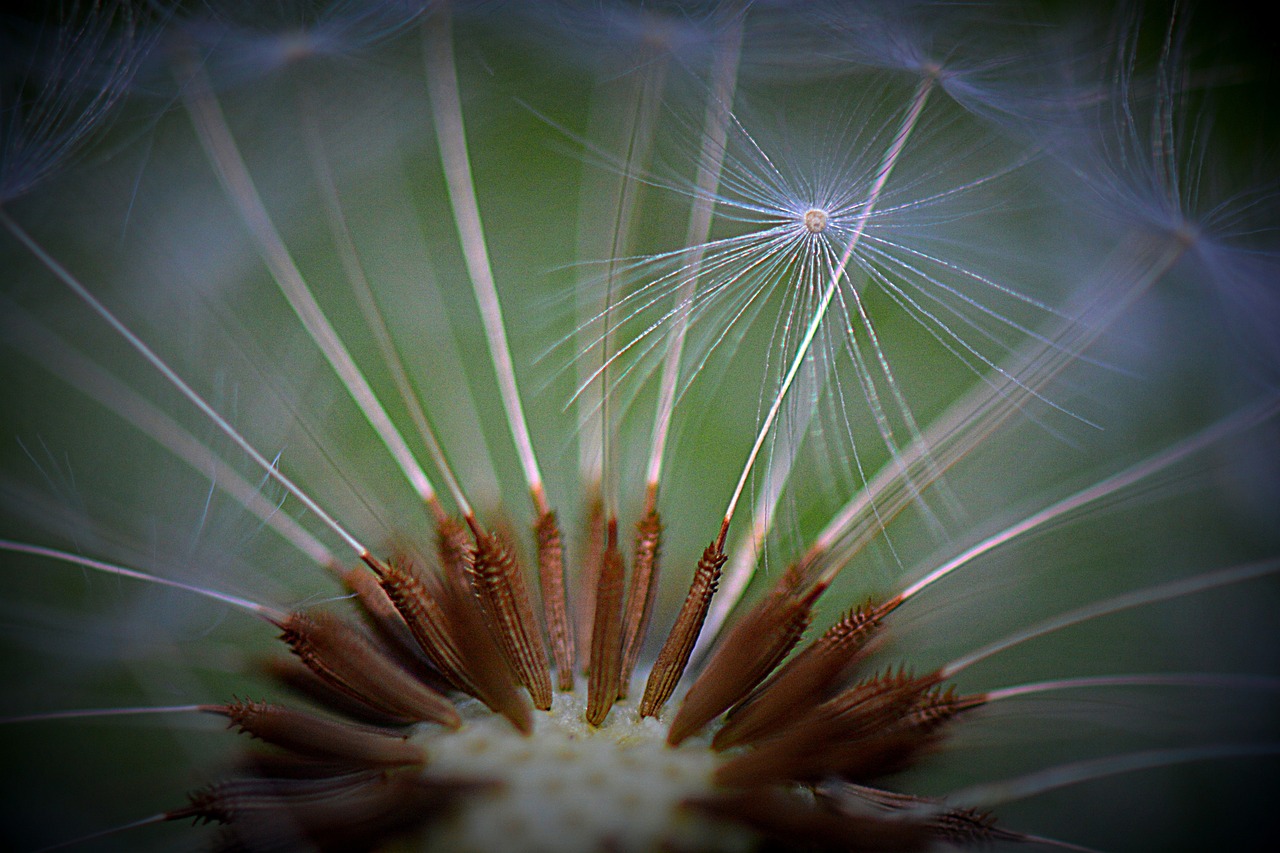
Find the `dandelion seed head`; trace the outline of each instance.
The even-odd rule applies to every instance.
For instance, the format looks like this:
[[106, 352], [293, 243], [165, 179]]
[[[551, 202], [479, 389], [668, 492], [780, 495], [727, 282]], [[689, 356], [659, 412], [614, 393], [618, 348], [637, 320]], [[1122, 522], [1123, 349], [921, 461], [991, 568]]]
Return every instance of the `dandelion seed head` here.
[[1173, 232], [1175, 240], [1184, 247], [1188, 249], [1192, 248], [1198, 244], [1202, 238], [1202, 231], [1196, 224], [1188, 221], [1183, 221]]
[[[1156, 191], [1134, 209], [1178, 201], [1118, 236], [1130, 200], [1168, 176], [1143, 144], [1120, 148], [1133, 161], [1060, 194], [1043, 178], [1078, 150], [1043, 133], [1069, 103], [1097, 131], [1090, 91], [1037, 60], [1038, 27], [1005, 6], [924, 3], [563, 3], [450, 22], [459, 5], [359, 1], [327, 5], [212, 2], [176, 11], [168, 32], [191, 47], [179, 103], [128, 103], [155, 120], [98, 152], [85, 169], [0, 211], [0, 745], [16, 790], [0, 804], [0, 835], [32, 849], [122, 825], [104, 849], [178, 849], [211, 841], [231, 849], [622, 850], [893, 849], [1027, 842], [1033, 832], [1092, 847], [1248, 846], [1273, 830], [1262, 793], [1275, 778], [1277, 541], [1274, 394], [1224, 394], [1204, 367], [1241, 351], [1229, 325], [1176, 301], [1205, 269], [1274, 295], [1274, 232], [1253, 231], [1238, 253], [1219, 213]], [[612, 170], [574, 190], [582, 160], [547, 151], [515, 98], [558, 119]], [[566, 333], [576, 361], [606, 389], [591, 401], [574, 380], [530, 384], [531, 355]], [[824, 85], [755, 73], [786, 51]], [[575, 293], [544, 271], [588, 265], [604, 274]], [[657, 454], [658, 382], [671, 391], [670, 448]], [[1259, 340], [1279, 322], [1270, 298], [1244, 304]], [[1185, 760], [1255, 761], [1210, 766], [1184, 801]], [[614, 457], [573, 429], [588, 413]], [[1138, 297], [1177, 273], [1158, 310]], [[947, 798], [958, 792], [998, 809], [978, 815]], [[743, 509], [723, 511], [737, 480]]]
[[818, 208], [811, 208], [804, 213], [802, 220], [805, 228], [812, 234], [819, 234], [826, 230], [828, 224], [829, 214], [825, 210]]

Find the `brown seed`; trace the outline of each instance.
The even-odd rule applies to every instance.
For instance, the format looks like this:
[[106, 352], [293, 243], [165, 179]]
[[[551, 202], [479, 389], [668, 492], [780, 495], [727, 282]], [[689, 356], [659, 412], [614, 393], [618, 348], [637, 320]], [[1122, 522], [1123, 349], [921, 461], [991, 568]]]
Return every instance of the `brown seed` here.
[[552, 699], [549, 664], [530, 602], [525, 580], [514, 556], [506, 545], [495, 535], [481, 530], [478, 525], [473, 525], [473, 533], [476, 539], [476, 552], [471, 574], [473, 584], [495, 637], [521, 683], [527, 687], [536, 708], [550, 710]]
[[411, 633], [418, 646], [437, 670], [456, 688], [475, 695], [475, 687], [469, 680], [456, 643], [457, 628], [451, 625], [436, 596], [406, 563], [385, 563], [369, 557], [366, 562], [377, 576], [381, 587]]
[[696, 568], [690, 590], [673, 626], [659, 654], [647, 683], [640, 707], [641, 717], [656, 716], [674, 691], [685, 669], [710, 605], [726, 557], [718, 543], [712, 543], [705, 550]]
[[622, 601], [625, 579], [625, 570], [622, 558], [617, 546], [617, 522], [611, 520], [607, 545], [602, 556], [599, 584], [595, 598], [595, 614], [588, 684], [587, 722], [596, 728], [603, 723], [616, 699], [622, 662]]
[[288, 689], [304, 696], [313, 702], [344, 717], [375, 725], [396, 726], [414, 722], [412, 717], [392, 713], [384, 709], [377, 708], [343, 690], [336, 688], [295, 656], [274, 656], [261, 661], [261, 668], [266, 676]]
[[443, 692], [454, 686], [423, 652], [416, 638], [377, 577], [364, 566], [358, 566], [342, 573], [343, 584], [355, 594], [366, 616], [366, 620], [385, 649], [404, 667], [437, 690]]
[[357, 630], [336, 616], [322, 612], [292, 614], [281, 624], [282, 638], [301, 661], [332, 687], [379, 710], [410, 719], [437, 722], [451, 728], [459, 728], [461, 721], [456, 710], [446, 698], [419, 681], [374, 646]]
[[758, 744], [754, 750], [724, 763], [715, 774], [717, 783], [733, 786], [749, 786], [787, 781], [810, 782], [834, 773], [862, 779], [890, 772], [889, 767], [897, 769], [903, 759], [915, 753], [929, 736], [925, 731], [901, 725], [916, 708], [921, 696], [939, 682], [936, 673], [916, 677], [902, 670], [870, 678], [780, 729], [774, 737]]
[[940, 678], [936, 672], [916, 677], [903, 667], [867, 679], [835, 697], [824, 706], [845, 735], [881, 729], [890, 724], [901, 722], [920, 705], [929, 690], [939, 684]]
[[587, 500], [585, 536], [582, 550], [581, 569], [576, 589], [575, 602], [575, 622], [577, 638], [577, 647], [585, 672], [589, 669], [591, 650], [591, 638], [594, 628], [595, 597], [598, 586], [605, 540], [604, 531], [605, 526], [603, 503], [598, 493]]
[[467, 538], [460, 541], [457, 535], [448, 537], [441, 532], [441, 555], [451, 559], [435, 591], [440, 609], [456, 647], [462, 675], [468, 685], [468, 690], [494, 712], [503, 716], [521, 733], [527, 735], [532, 733], [532, 709], [506, 657], [498, 646], [483, 612], [470, 577], [471, 553]]
[[405, 627], [393, 603], [378, 582], [377, 577], [371, 574], [362, 567], [358, 566], [342, 573], [342, 580], [345, 586], [355, 594], [364, 610], [377, 625], [380, 631], [384, 630], [390, 633], [399, 633]]
[[618, 688], [618, 699], [625, 699], [629, 693], [630, 680], [647, 633], [655, 602], [659, 575], [659, 563], [662, 526], [658, 512], [651, 510], [637, 523], [632, 571], [623, 623], [623, 656]]
[[446, 519], [439, 524], [437, 530], [437, 553], [442, 569], [442, 575], [444, 586], [470, 590], [470, 583], [467, 571], [472, 562], [474, 556], [467, 527], [454, 519]]
[[443, 600], [451, 623], [458, 626], [458, 644], [468, 679], [475, 685], [477, 697], [493, 711], [503, 716], [522, 734], [531, 735], [533, 730], [532, 708], [510, 664], [491, 633], [477, 598], [468, 585], [467, 589], [452, 591]]
[[904, 726], [887, 728], [880, 732], [836, 745], [823, 759], [819, 772], [838, 773], [844, 778], [856, 781], [869, 781], [907, 770], [919, 760], [923, 753], [933, 748], [939, 741], [938, 734]]
[[921, 696], [907, 721], [909, 725], [932, 730], [948, 723], [961, 713], [975, 709], [987, 703], [986, 693], [960, 695], [953, 685], [944, 687], [938, 686], [928, 691]]
[[189, 806], [167, 813], [167, 820], [191, 818], [201, 822], [216, 822], [228, 825], [227, 848], [262, 850], [338, 850], [365, 849], [369, 838], [377, 838], [436, 816], [458, 798], [476, 790], [476, 784], [422, 780], [416, 773], [387, 774], [382, 772], [347, 774], [329, 778], [275, 779], [248, 777], [221, 782], [191, 794]]
[[798, 715], [814, 709], [828, 698], [829, 691], [854, 664], [863, 657], [886, 615], [896, 606], [895, 602], [878, 606], [868, 603], [851, 611], [808, 647], [798, 654], [744, 701], [730, 711], [725, 723], [713, 739], [713, 748], [720, 750], [761, 739], [774, 733]]
[[797, 794], [775, 789], [757, 787], [690, 801], [691, 808], [749, 826], [786, 849], [856, 850], [861, 851], [901, 851], [922, 849], [928, 842], [927, 834], [919, 822], [840, 813]]
[[306, 712], [267, 703], [239, 700], [229, 705], [211, 706], [205, 710], [225, 716], [244, 733], [300, 755], [372, 765], [407, 765], [424, 763], [425, 755], [419, 746], [408, 743], [404, 735], [388, 729], [360, 726], [328, 719]]
[[1029, 841], [1031, 836], [996, 827], [996, 818], [988, 812], [981, 812], [974, 808], [945, 808], [939, 800], [908, 794], [903, 794], [843, 781], [822, 787], [824, 798], [831, 800], [832, 808], [841, 809], [876, 807], [888, 815], [910, 811], [922, 815], [925, 828], [933, 838], [958, 847], [992, 843], [996, 841]]
[[1028, 835], [1005, 829], [996, 825], [996, 819], [991, 813], [979, 811], [975, 809], [947, 809], [932, 817], [928, 822], [933, 835], [944, 843], [956, 846], [966, 846], [991, 845], [998, 841], [1025, 842], [1032, 840]]
[[534, 528], [540, 584], [545, 616], [557, 673], [557, 687], [562, 691], [571, 691], [574, 687], [575, 648], [573, 635], [568, 618], [568, 607], [565, 588], [563, 547], [560, 529], [554, 512], [546, 512], [539, 517]]
[[[942, 727], [960, 713], [983, 704], [986, 699], [980, 695], [959, 697], [952, 688], [943, 689], [935, 687], [917, 695], [904, 711], [899, 697], [881, 696], [881, 710], [890, 712], [881, 714], [877, 723], [863, 728], [836, 743], [823, 755], [820, 767], [831, 773], [839, 773], [846, 779], [867, 780], [906, 770], [939, 742]], [[886, 699], [895, 704], [891, 710]]]
[[359, 790], [377, 782], [382, 774], [375, 771], [362, 771], [321, 778], [306, 778], [268, 779], [251, 777], [226, 780], [209, 785], [190, 793], [188, 806], [170, 811], [167, 816], [170, 821], [191, 818], [197, 823], [211, 823], [230, 824], [247, 817], [255, 811], [272, 811], [281, 809], [290, 802], [303, 803], [325, 802]]
[[812, 589], [805, 593], [802, 567], [793, 564], [783, 575], [773, 589], [734, 626], [717, 645], [708, 663], [689, 690], [671, 725], [667, 740], [672, 746], [677, 745], [740, 700], [769, 674], [794, 647], [811, 621], [813, 603], [826, 587]]
[[870, 807], [889, 816], [907, 815], [919, 821], [932, 838], [953, 846], [976, 846], [1001, 841], [1026, 842], [1032, 840], [1029, 836], [997, 827], [992, 814], [974, 809], [945, 808], [938, 800], [925, 797], [894, 792], [849, 782], [840, 781], [823, 784], [818, 794], [832, 810], [844, 812], [856, 811], [865, 813]]

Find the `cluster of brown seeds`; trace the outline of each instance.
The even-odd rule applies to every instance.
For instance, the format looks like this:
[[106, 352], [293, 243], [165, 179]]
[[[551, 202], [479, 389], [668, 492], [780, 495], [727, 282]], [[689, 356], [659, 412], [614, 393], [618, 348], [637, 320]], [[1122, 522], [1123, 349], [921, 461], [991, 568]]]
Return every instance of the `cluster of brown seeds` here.
[[[794, 656], [826, 584], [806, 561], [796, 564], [722, 637], [668, 722], [663, 711], [687, 668], [726, 557], [714, 542], [698, 562], [688, 595], [648, 677], [641, 700], [633, 705], [625, 700], [652, 610], [662, 526], [656, 512], [648, 512], [638, 525], [631, 572], [619, 550], [616, 521], [588, 549], [581, 581], [594, 586], [574, 601], [575, 632], [565, 591], [563, 550], [555, 517], [545, 512], [534, 527], [550, 655], [520, 566], [509, 544], [468, 517], [465, 526], [445, 519], [438, 528], [437, 569], [428, 571], [406, 559], [380, 560], [371, 555], [344, 576], [362, 606], [363, 627], [327, 612], [292, 613], [275, 621], [295, 658], [273, 661], [272, 673], [333, 716], [247, 700], [203, 708], [275, 749], [251, 753], [238, 776], [191, 794], [190, 803], [164, 817], [225, 824], [225, 849], [370, 849], [410, 829], [424, 832], [505, 785], [501, 777], [433, 767], [434, 745], [459, 738], [482, 717], [515, 739], [564, 738], [557, 760], [574, 761], [575, 742], [597, 739], [620, 752], [650, 731], [652, 754], [701, 756], [692, 795], [682, 788], [678, 820], [737, 826], [735, 838], [770, 842], [785, 849], [912, 850], [936, 841], [971, 842], [1028, 838], [995, 827], [989, 816], [871, 787], [877, 779], [910, 765], [936, 744], [947, 722], [986, 701], [982, 695], [958, 695], [939, 675], [892, 668], [862, 676], [899, 598], [857, 606]], [[628, 835], [624, 817], [608, 834], [585, 837], [564, 825], [563, 849], [646, 849], [663, 844], [681, 849], [680, 835]], [[547, 778], [532, 797], [572, 797], [557, 765], [535, 770]], [[576, 648], [586, 647], [587, 701], [575, 699]], [[465, 748], [476, 752], [492, 748], [481, 738]], [[562, 722], [576, 700], [580, 719]], [[509, 849], [538, 848], [511, 837]], [[663, 785], [662, 778], [637, 780], [638, 785]], [[627, 774], [628, 760], [607, 773]]]

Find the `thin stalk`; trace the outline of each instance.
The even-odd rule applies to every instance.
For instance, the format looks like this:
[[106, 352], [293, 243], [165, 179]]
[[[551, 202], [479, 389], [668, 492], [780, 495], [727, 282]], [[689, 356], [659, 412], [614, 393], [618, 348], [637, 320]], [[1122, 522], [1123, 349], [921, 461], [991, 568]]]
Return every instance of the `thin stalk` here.
[[343, 384], [361, 412], [382, 441], [416, 493], [438, 521], [447, 518], [433, 486], [308, 287], [270, 217], [245, 164], [218, 102], [203, 72], [192, 64], [182, 90], [183, 100], [199, 140], [224, 189], [245, 222], [264, 262], [300, 321]]
[[959, 672], [998, 653], [1028, 641], [1096, 618], [1225, 586], [1248, 581], [1280, 572], [1280, 560], [1268, 560], [1213, 571], [1126, 593], [1072, 610], [1036, 624], [1016, 633], [1000, 639], [955, 660], [939, 669], [938, 678], [943, 681], [952, 679]]
[[[796, 419], [771, 447], [763, 486], [759, 491], [751, 516], [751, 524], [738, 538], [731, 552], [732, 556], [711, 605], [706, 624], [691, 658], [699, 660], [708, 653], [728, 616], [738, 604], [754, 576], [759, 559], [764, 552], [764, 543], [772, 529], [777, 508], [809, 424], [815, 413], [813, 407], [807, 406], [801, 409]], [[800, 391], [803, 399], [810, 389], [802, 387]], [[783, 444], [779, 454], [777, 442]]]
[[168, 706], [146, 706], [71, 710], [39, 713], [0, 718], [0, 725], [68, 720], [91, 719], [100, 719], [129, 716], [157, 715], [201, 712], [216, 706], [199, 704]]
[[236, 607], [277, 624], [287, 620], [287, 614], [274, 608], [237, 596], [146, 573], [133, 569], [85, 557], [61, 550], [0, 538], [0, 551], [37, 556], [64, 562], [112, 575], [179, 589]]
[[409, 378], [373, 293], [345, 217], [334, 178], [315, 119], [316, 108], [313, 95], [308, 89], [301, 97], [304, 133], [335, 245], [369, 331], [376, 343], [401, 397], [420, 436], [462, 516], [473, 516], [473, 510], [427, 416], [421, 400]]
[[167, 812], [153, 815], [124, 824], [65, 841], [60, 842], [37, 849], [34, 853], [49, 853], [75, 846], [79, 846], [86, 843], [146, 826], [168, 822], [174, 819], [171, 813]]
[[[521, 401], [499, 299], [487, 251], [485, 236], [475, 193], [461, 103], [448, 4], [444, 3], [427, 19], [423, 29], [427, 85], [443, 171], [465, 262], [483, 323], [506, 417], [535, 509], [535, 530], [539, 539], [538, 555], [540, 588], [555, 659], [564, 686], [571, 684], [574, 653], [564, 586], [564, 569], [557, 520], [549, 505]], [[512, 660], [539, 708], [551, 707], [549, 672], [540, 633], [528, 605], [522, 577], [514, 571], [506, 575], [506, 594], [520, 605], [505, 615], [515, 627], [503, 634], [505, 650], [520, 653]], [[482, 536], [472, 514], [465, 517], [476, 538], [478, 554], [485, 554], [489, 535]]]
[[430, 17], [423, 28], [427, 82], [438, 143], [450, 200], [468, 271], [484, 325], [489, 352], [497, 376], [501, 398], [523, 472], [538, 515], [545, 515], [550, 509], [521, 402], [500, 303], [489, 259], [471, 171], [453, 50], [450, 15], [446, 3]]
[[[633, 671], [651, 619], [660, 576], [659, 557], [662, 527], [657, 507], [662, 464], [673, 412], [684, 344], [714, 209], [714, 200], [723, 165], [741, 49], [742, 17], [736, 15], [722, 37], [714, 67], [696, 179], [696, 190], [684, 244], [696, 247], [687, 275], [674, 298], [675, 328], [668, 342], [652, 434], [643, 508], [637, 527], [631, 582], [626, 608], [619, 699], [627, 696]], [[607, 390], [609, 358], [604, 359], [599, 379]], [[607, 336], [602, 356], [614, 349]], [[612, 335], [612, 324], [606, 316], [607, 335]]]
[[613, 316], [618, 303], [618, 259], [628, 253], [632, 228], [644, 184], [634, 176], [643, 171], [650, 156], [657, 124], [657, 117], [668, 69], [665, 57], [650, 62], [635, 84], [634, 119], [628, 123], [625, 164], [621, 175], [614, 209], [611, 216], [609, 259], [601, 325], [604, 334], [586, 352], [599, 347], [599, 364], [590, 381], [596, 386], [592, 398], [598, 398], [599, 409], [597, 422], [600, 451], [600, 479], [606, 525], [616, 520], [618, 512], [618, 484], [609, 481], [619, 476], [615, 462], [617, 432], [613, 427], [613, 396], [610, 392], [610, 369], [615, 357], [615, 330]]
[[783, 402], [803, 363], [834, 296], [839, 283], [854, 252], [860, 241], [869, 217], [873, 211], [888, 179], [904, 150], [906, 142], [916, 125], [935, 82], [934, 77], [925, 77], [917, 86], [906, 115], [883, 157], [873, 184], [860, 211], [848, 243], [833, 271], [800, 342], [796, 352], [761, 426], [727, 507], [717, 541], [717, 548], [722, 550], [736, 508], [761, 449], [781, 409]]
[[177, 390], [200, 411], [270, 477], [276, 481], [345, 542], [362, 559], [371, 556], [370, 551], [289, 478], [250, 444], [238, 431], [195, 391], [166, 363], [58, 262], [51, 256], [14, 220], [0, 207], [0, 223], [64, 284], [117, 332]]
[[637, 70], [597, 87], [593, 97], [590, 122], [594, 136], [603, 136], [627, 151], [624, 165], [581, 191], [577, 247], [580, 258], [608, 258], [605, 291], [598, 290], [594, 276], [580, 275], [577, 287], [579, 326], [575, 334], [578, 344], [579, 389], [572, 399], [579, 412], [579, 465], [584, 485], [607, 492], [601, 480], [605, 477], [607, 381], [603, 374], [612, 357], [610, 320], [619, 259], [629, 254], [632, 226], [642, 187], [635, 175], [643, 173], [651, 152], [668, 64], [665, 57], [642, 55], [636, 63]]
[[943, 802], [956, 807], [985, 808], [1037, 795], [1068, 786], [1120, 774], [1183, 764], [1196, 761], [1280, 754], [1280, 743], [1223, 744], [1151, 750], [1111, 756], [1065, 764], [1006, 780], [970, 786], [947, 796]]
[[1280, 397], [1274, 396], [1218, 422], [1161, 452], [1139, 462], [1120, 472], [1075, 493], [981, 541], [935, 569], [894, 597], [899, 601], [905, 601], [973, 560], [1030, 531], [1043, 526], [1089, 504], [1110, 496], [1144, 479], [1166, 470], [1186, 458], [1220, 441], [1266, 421], [1280, 413]]
[[[802, 558], [807, 565], [825, 564], [815, 583], [828, 585], [862, 548], [881, 532], [885, 523], [912, 502], [915, 494], [904, 487], [903, 469], [915, 472], [917, 486], [924, 489], [972, 451], [1030, 398], [1039, 398], [1041, 389], [1092, 343], [1121, 314], [1179, 261], [1188, 247], [1180, 241], [1162, 239], [1153, 244], [1150, 235], [1136, 234], [1121, 242], [1104, 264], [1103, 271], [1095, 276], [1098, 296], [1081, 314], [1081, 320], [1063, 322], [1056, 330], [1033, 340], [1003, 367], [998, 367], [903, 450], [897, 463], [887, 465], [831, 519]], [[758, 518], [751, 531], [750, 545], [739, 546], [737, 559], [725, 574], [722, 585], [726, 590], [745, 590], [755, 570], [755, 561], [747, 558], [760, 553], [771, 526]], [[715, 599], [695, 654], [703, 655], [723, 627], [736, 602], [732, 595]]]
[[738, 74], [743, 30], [743, 16], [737, 15], [724, 33], [713, 71], [712, 85], [706, 115], [695, 183], [696, 189], [684, 245], [697, 247], [690, 262], [688, 275], [674, 298], [678, 310], [665, 357], [646, 476], [646, 513], [654, 510], [665, 450], [673, 414], [684, 346], [690, 319], [690, 315], [715, 206], [714, 197], [720, 181]]
[[315, 563], [332, 571], [341, 571], [339, 560], [330, 549], [264, 495], [259, 487], [246, 480], [208, 445], [157, 408], [118, 378], [94, 363], [20, 309], [9, 306], [3, 324], [6, 342], [38, 360], [41, 365], [68, 384], [121, 417], [194, 470], [210, 478], [215, 487], [229, 496]]
[[1034, 682], [987, 691], [982, 694], [985, 703], [1066, 690], [1089, 689], [1104, 687], [1130, 687], [1151, 686], [1188, 687], [1218, 690], [1225, 689], [1264, 690], [1273, 691], [1280, 690], [1280, 679], [1263, 676], [1214, 673], [1144, 673], [1136, 674], [1085, 677]]
[[[974, 449], [1029, 398], [1040, 398], [1039, 390], [1089, 346], [1129, 306], [1155, 282], [1164, 276], [1184, 254], [1186, 247], [1175, 241], [1163, 241], [1154, 246], [1141, 237], [1123, 242], [1106, 262], [1094, 302], [1086, 309], [1080, 321], [1067, 321], [1054, 333], [1032, 343], [1014, 362], [1026, 365], [1021, 378], [1015, 370], [998, 368], [901, 453], [902, 462], [914, 468], [931, 458], [934, 473], [939, 476]], [[887, 466], [837, 513], [815, 540], [805, 558], [813, 565], [829, 556], [840, 542], [846, 542], [838, 559], [829, 559], [820, 580], [828, 583], [879, 530], [883, 523], [911, 502], [910, 495], [893, 493], [901, 483], [900, 464]], [[876, 525], [866, 523], [869, 515], [875, 515]]]

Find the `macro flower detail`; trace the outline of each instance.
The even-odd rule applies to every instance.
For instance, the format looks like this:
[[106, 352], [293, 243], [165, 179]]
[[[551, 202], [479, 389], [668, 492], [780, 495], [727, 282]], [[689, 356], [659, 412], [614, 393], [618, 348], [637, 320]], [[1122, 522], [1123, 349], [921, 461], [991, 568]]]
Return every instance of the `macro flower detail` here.
[[209, 3], [198, 8], [115, 1], [6, 17], [0, 198], [0, 662], [1, 846], [20, 850], [883, 851], [938, 849], [1248, 849], [1267, 843], [1280, 743], [1274, 612], [1280, 601], [1275, 445], [1280, 408], [1266, 331], [1277, 327], [1273, 195], [1264, 179], [1216, 202], [1184, 174], [1210, 174], [1209, 137], [1173, 145], [1221, 80], [1182, 53], [1199, 36], [1183, 8], [1123, 11], [1099, 47], [1083, 22], [1014, 6], [851, 3]]

